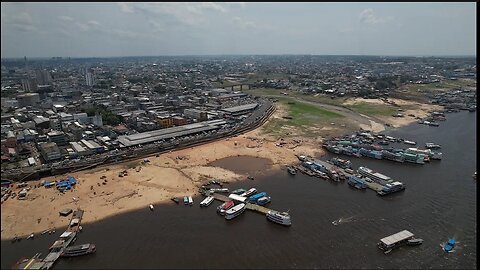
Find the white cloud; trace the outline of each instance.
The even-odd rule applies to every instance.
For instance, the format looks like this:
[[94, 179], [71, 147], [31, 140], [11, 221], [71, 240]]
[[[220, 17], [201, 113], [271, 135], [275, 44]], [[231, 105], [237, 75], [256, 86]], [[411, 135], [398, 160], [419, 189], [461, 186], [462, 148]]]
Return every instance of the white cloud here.
[[57, 17], [61, 20], [66, 21], [73, 21], [75, 20], [71, 17], [62, 15], [62, 16]]
[[7, 25], [11, 25], [14, 29], [21, 31], [27, 32], [28, 31], [37, 31], [37, 30], [29, 13], [25, 12], [21, 12], [15, 15], [9, 14], [6, 13], [2, 14], [2, 20], [3, 24]]
[[371, 24], [375, 24], [384, 23], [393, 20], [393, 18], [392, 16], [382, 17], [377, 17], [374, 12], [373, 9], [369, 8], [362, 11], [359, 16], [360, 21], [364, 23]]
[[134, 11], [134, 10], [130, 5], [130, 3], [127, 3], [121, 2], [116, 4], [120, 7], [121, 11], [125, 12], [126, 13], [133, 13]]

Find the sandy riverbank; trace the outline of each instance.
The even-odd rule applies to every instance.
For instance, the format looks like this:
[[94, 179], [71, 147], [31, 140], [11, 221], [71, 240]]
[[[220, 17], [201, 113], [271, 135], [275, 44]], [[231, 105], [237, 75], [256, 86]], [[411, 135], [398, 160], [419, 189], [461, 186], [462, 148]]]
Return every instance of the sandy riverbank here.
[[[260, 137], [257, 130], [245, 134], [200, 146], [149, 157], [150, 163], [142, 164], [143, 159], [135, 161], [67, 174], [75, 177], [79, 182], [73, 190], [62, 194], [54, 188], [47, 189], [43, 187], [31, 189], [26, 200], [9, 199], [1, 205], [1, 240], [10, 239], [17, 235], [25, 236], [31, 233], [37, 234], [47, 229], [64, 227], [68, 223], [69, 217], [60, 217], [58, 212], [65, 208], [75, 208], [79, 207], [85, 210], [83, 224], [94, 222], [113, 215], [132, 210], [149, 207], [147, 205], [165, 202], [170, 204], [170, 198], [197, 194], [198, 188], [204, 183], [214, 178], [220, 179], [224, 181], [236, 181], [246, 179], [247, 175], [237, 174], [231, 171], [216, 167], [208, 166], [210, 162], [227, 157], [242, 155], [271, 159], [272, 166], [266, 170], [278, 169], [297, 160], [295, 154], [304, 154], [315, 155], [322, 151], [318, 142], [312, 141], [304, 141], [299, 144], [290, 140], [286, 140], [286, 144], [280, 147], [275, 144], [278, 142], [265, 136]], [[62, 175], [41, 179], [48, 181], [64, 179], [67, 175]], [[124, 170], [128, 170], [128, 176], [121, 177], [117, 175]], [[38, 185], [39, 181], [31, 181], [28, 186]], [[104, 185], [102, 176], [108, 181]]]

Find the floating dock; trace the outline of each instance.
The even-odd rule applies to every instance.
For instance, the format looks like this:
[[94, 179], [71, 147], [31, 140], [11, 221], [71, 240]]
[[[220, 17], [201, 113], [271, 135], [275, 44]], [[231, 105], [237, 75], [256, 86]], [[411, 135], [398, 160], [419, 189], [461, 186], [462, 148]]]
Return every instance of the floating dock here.
[[[269, 211], [276, 211], [259, 205], [246, 202], [241, 202], [246, 204], [246, 209], [252, 210], [266, 215]], [[221, 194], [213, 193], [212, 193], [208, 195], [211, 196], [212, 196], [217, 200], [225, 202], [233, 200], [235, 200], [227, 196]], [[282, 211], [277, 211], [279, 212], [281, 212]]]

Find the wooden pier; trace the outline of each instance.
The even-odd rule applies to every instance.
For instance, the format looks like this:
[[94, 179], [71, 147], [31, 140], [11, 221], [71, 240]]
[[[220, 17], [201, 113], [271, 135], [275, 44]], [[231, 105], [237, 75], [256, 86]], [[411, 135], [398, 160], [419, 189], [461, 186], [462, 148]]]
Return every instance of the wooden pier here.
[[[276, 211], [259, 205], [250, 203], [248, 202], [244, 202], [246, 205], [246, 209], [252, 210], [266, 215], [269, 211]], [[230, 201], [233, 199], [221, 194], [214, 193], [208, 194], [208, 193], [204, 195], [211, 196], [212, 196], [217, 200], [219, 200], [225, 202]], [[277, 211], [279, 212], [281, 212], [282, 211]]]

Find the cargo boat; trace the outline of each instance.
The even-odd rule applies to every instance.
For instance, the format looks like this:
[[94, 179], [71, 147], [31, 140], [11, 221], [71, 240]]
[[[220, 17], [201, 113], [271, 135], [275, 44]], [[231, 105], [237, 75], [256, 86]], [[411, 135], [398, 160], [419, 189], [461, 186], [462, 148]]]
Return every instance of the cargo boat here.
[[403, 162], [405, 161], [404, 157], [400, 154], [398, 153], [394, 153], [384, 150], [381, 151], [383, 159], [385, 159], [398, 162]]
[[378, 248], [384, 251], [385, 255], [386, 254], [390, 253], [393, 249], [403, 245], [407, 244], [408, 241], [414, 238], [414, 234], [408, 231], [409, 230], [404, 230], [402, 231], [397, 233], [381, 239], [377, 244]]
[[416, 145], [416, 142], [405, 140], [404, 139], [404, 143], [407, 144], [412, 145]]
[[338, 158], [332, 158], [331, 160], [332, 164], [333, 164], [343, 169], [348, 169], [352, 167], [351, 161]]
[[246, 206], [244, 203], [241, 203], [225, 211], [225, 219], [230, 220], [242, 214], [245, 210]]
[[258, 193], [249, 197], [248, 196], [248, 201], [251, 203], [256, 203], [258, 199], [263, 197], [267, 196], [267, 193], [265, 192], [260, 192], [262, 193]]
[[219, 206], [217, 208], [217, 212], [222, 215], [226, 215], [225, 214], [226, 211], [234, 206], [234, 204], [233, 200], [231, 201], [229, 201], [225, 202]]
[[430, 143], [426, 143], [426, 148], [431, 149], [439, 149], [442, 147], [438, 144]]
[[353, 175], [348, 177], [348, 181], [347, 183], [351, 186], [358, 189], [366, 189], [367, 187], [367, 183], [362, 179]]
[[357, 171], [359, 174], [365, 177], [367, 177], [374, 181], [383, 185], [393, 182], [393, 181], [394, 180], [389, 177], [374, 171], [366, 167], [362, 167], [361, 165]]
[[422, 154], [427, 156], [431, 158], [432, 159], [441, 160], [442, 158], [442, 153], [440, 152], [433, 152], [432, 150], [428, 149], [409, 148], [404, 152], [411, 154]]
[[290, 216], [288, 212], [280, 212], [272, 210], [267, 212], [266, 217], [268, 220], [285, 226], [290, 226], [291, 224], [291, 220]]
[[73, 257], [91, 254], [95, 252], [96, 252], [96, 248], [94, 244], [82, 244], [84, 245], [79, 245], [66, 248], [60, 256], [63, 257]]

